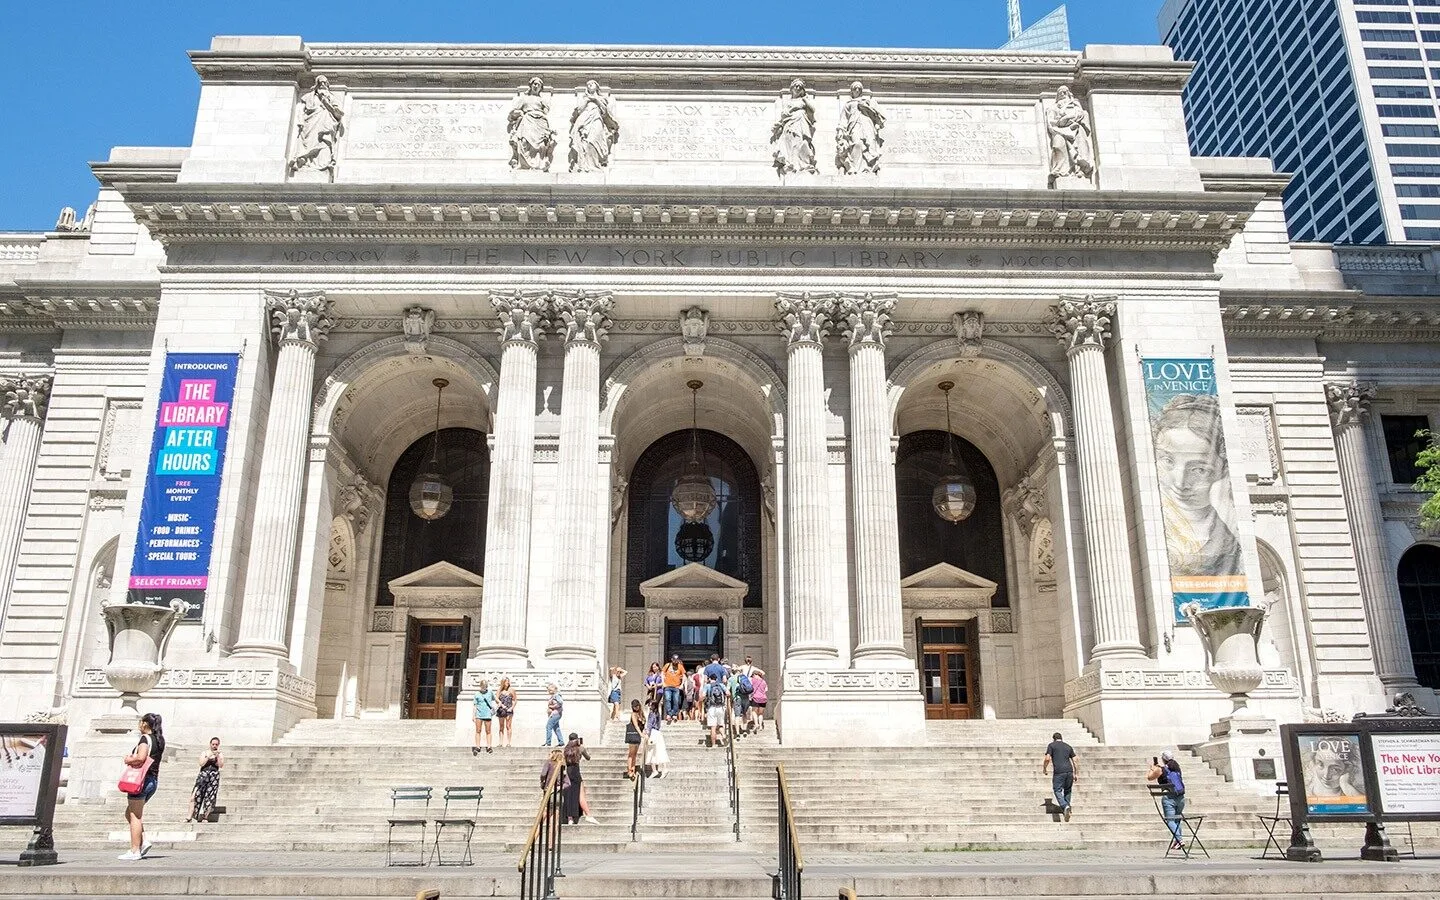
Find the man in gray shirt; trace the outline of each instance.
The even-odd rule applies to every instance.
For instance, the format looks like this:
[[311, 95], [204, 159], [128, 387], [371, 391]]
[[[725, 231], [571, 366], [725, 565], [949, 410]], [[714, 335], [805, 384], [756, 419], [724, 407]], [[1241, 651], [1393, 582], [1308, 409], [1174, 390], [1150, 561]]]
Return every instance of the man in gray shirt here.
[[1068, 822], [1071, 817], [1071, 794], [1078, 771], [1075, 752], [1071, 746], [1062, 740], [1061, 733], [1055, 732], [1051, 743], [1047, 746], [1042, 767], [1042, 773], [1050, 774], [1053, 766], [1052, 785], [1056, 805], [1062, 810], [1064, 821]]

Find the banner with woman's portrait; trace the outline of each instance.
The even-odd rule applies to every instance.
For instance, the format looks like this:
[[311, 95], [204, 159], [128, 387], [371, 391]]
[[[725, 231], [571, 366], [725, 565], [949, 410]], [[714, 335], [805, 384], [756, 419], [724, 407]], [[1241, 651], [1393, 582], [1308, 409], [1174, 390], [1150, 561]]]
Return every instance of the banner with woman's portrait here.
[[1179, 609], [1188, 602], [1203, 608], [1249, 605], [1242, 550], [1237, 537], [1236, 520], [1213, 359], [1142, 359], [1142, 367], [1160, 492], [1175, 621], [1186, 621]]

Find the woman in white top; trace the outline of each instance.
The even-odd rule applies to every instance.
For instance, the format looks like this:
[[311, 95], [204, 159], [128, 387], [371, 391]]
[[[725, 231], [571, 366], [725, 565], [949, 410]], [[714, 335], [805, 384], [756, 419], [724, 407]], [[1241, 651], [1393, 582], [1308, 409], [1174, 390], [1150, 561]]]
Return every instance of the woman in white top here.
[[610, 675], [608, 690], [608, 701], [610, 705], [610, 720], [618, 719], [621, 703], [623, 679], [627, 673], [621, 666], [612, 666], [609, 671]]

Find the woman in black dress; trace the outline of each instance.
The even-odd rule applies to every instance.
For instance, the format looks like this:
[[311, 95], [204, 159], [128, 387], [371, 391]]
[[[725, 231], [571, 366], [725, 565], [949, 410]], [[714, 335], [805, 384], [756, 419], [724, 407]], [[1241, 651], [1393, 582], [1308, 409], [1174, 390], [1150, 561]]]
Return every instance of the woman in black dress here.
[[590, 756], [576, 733], [570, 733], [563, 754], [568, 780], [564, 790], [562, 820], [564, 824], [578, 824], [582, 815], [581, 800], [582, 777], [580, 767], [580, 759], [590, 760]]
[[208, 750], [201, 755], [200, 766], [193, 789], [191, 806], [187, 823], [206, 819], [216, 805], [220, 780], [220, 769], [224, 766], [223, 756], [220, 751], [220, 738], [211, 737]]

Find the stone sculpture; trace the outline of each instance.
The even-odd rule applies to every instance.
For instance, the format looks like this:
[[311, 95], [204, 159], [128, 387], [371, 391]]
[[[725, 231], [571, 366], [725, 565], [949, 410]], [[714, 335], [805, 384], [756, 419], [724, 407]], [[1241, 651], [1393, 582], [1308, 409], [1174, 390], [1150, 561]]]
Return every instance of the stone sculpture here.
[[510, 165], [512, 169], [544, 171], [548, 172], [552, 163], [557, 138], [548, 121], [549, 103], [542, 97], [543, 81], [537, 76], [530, 79], [525, 90], [518, 95], [508, 114], [508, 133], [512, 154]]
[[849, 96], [842, 101], [839, 125], [836, 134], [836, 165], [843, 174], [878, 173], [880, 169], [883, 144], [884, 117], [861, 82], [857, 80], [850, 85]]
[[774, 165], [780, 175], [817, 172], [814, 141], [815, 129], [815, 112], [812, 96], [802, 79], [792, 80], [786, 95], [782, 95], [777, 104], [777, 116], [772, 128], [772, 146]]
[[952, 324], [956, 337], [959, 355], [963, 358], [976, 358], [983, 352], [984, 314], [976, 310], [956, 313], [952, 317]]
[[693, 306], [683, 310], [680, 314], [679, 321], [683, 342], [684, 352], [687, 357], [703, 357], [708, 333], [708, 311], [698, 306]]
[[404, 310], [402, 321], [406, 349], [410, 354], [423, 355], [426, 351], [429, 337], [434, 325], [436, 316], [434, 310], [418, 306], [412, 306]]
[[614, 145], [618, 142], [620, 130], [612, 109], [609, 97], [601, 93], [599, 84], [594, 79], [586, 81], [584, 94], [571, 114], [569, 163], [571, 172], [590, 172], [607, 168]]
[[112, 688], [120, 692], [122, 711], [136, 712], [136, 705], [141, 694], [156, 686], [164, 672], [163, 661], [165, 650], [177, 624], [191, 608], [191, 604], [173, 598], [168, 606], [143, 603], [119, 603], [102, 605], [102, 613], [107, 628], [110, 650], [110, 660], [103, 669], [105, 677]]
[[318, 75], [312, 89], [301, 96], [297, 104], [296, 123], [296, 154], [288, 161], [287, 170], [292, 176], [306, 169], [324, 173], [333, 183], [336, 167], [336, 146], [344, 130], [343, 113], [338, 102], [332, 93], [326, 76]]
[[1068, 86], [1061, 86], [1047, 118], [1047, 129], [1051, 146], [1051, 158], [1049, 184], [1052, 188], [1065, 186], [1064, 179], [1081, 180], [1086, 186], [1093, 186], [1095, 170], [1093, 131], [1089, 115]]

